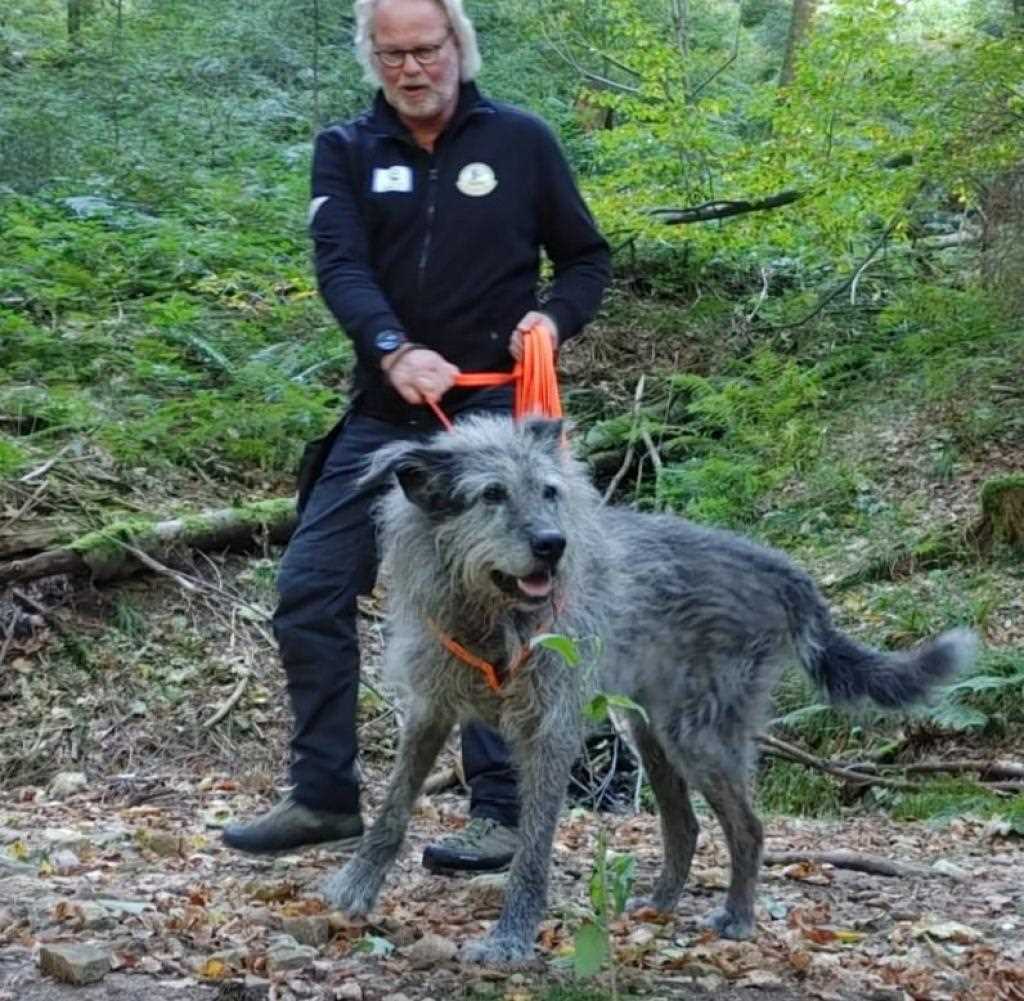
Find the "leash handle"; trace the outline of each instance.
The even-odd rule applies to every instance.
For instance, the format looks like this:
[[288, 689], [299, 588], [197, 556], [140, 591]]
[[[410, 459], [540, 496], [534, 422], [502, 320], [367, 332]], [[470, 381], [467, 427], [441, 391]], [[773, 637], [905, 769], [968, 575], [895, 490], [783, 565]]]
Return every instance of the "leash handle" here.
[[[554, 418], [562, 416], [562, 412], [554, 361], [554, 352], [550, 337], [538, 326], [526, 332], [523, 338], [523, 356], [510, 373], [460, 373], [455, 378], [455, 386], [465, 388], [483, 388], [515, 383], [514, 413], [517, 421], [532, 413]], [[427, 403], [444, 429], [451, 431], [454, 425], [437, 402], [427, 399]]]

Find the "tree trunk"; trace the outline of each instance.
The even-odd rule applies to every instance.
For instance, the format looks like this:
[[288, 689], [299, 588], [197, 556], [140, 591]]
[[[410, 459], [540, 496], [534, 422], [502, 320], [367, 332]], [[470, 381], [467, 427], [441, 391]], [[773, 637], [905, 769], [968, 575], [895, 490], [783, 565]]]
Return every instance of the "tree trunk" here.
[[91, 12], [92, 0], [67, 0], [67, 30], [69, 41], [76, 46], [80, 44], [81, 32], [87, 17]]
[[96, 581], [128, 576], [139, 571], [140, 563], [133, 550], [165, 561], [181, 549], [218, 550], [249, 547], [262, 535], [277, 543], [286, 542], [294, 529], [296, 516], [294, 499], [260, 501], [241, 508], [227, 509], [157, 523], [145, 522], [122, 522], [81, 537], [62, 547], [0, 564], [0, 587], [28, 580], [57, 575], [89, 576]]
[[808, 38], [816, 8], [817, 0], [793, 0], [791, 20], [782, 65], [779, 76], [778, 83], [780, 87], [785, 87], [792, 82], [795, 70], [796, 58], [799, 50]]

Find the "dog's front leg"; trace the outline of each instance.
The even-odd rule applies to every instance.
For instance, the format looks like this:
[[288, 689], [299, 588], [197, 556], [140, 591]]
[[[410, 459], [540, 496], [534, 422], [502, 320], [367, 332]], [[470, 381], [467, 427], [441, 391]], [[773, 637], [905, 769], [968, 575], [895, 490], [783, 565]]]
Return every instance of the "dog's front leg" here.
[[572, 764], [579, 749], [578, 735], [562, 733], [515, 743], [521, 810], [519, 829], [520, 845], [513, 860], [505, 892], [503, 909], [497, 924], [486, 938], [466, 943], [462, 951], [463, 961], [503, 967], [520, 965], [533, 958], [537, 926], [545, 913], [552, 843]]
[[434, 706], [426, 704], [410, 705], [385, 803], [380, 814], [353, 857], [342, 869], [329, 876], [323, 884], [323, 894], [331, 904], [351, 917], [365, 916], [373, 907], [388, 870], [400, 850], [416, 799], [431, 768], [453, 727], [454, 719]]

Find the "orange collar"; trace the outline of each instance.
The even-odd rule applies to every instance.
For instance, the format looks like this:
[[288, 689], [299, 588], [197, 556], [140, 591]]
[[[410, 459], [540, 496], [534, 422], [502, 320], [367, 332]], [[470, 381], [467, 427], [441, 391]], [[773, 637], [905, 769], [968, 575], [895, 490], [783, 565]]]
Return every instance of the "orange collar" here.
[[[503, 684], [496, 668], [489, 662], [471, 652], [442, 630], [433, 619], [428, 618], [427, 621], [441, 643], [456, 659], [481, 672], [487, 685], [495, 694], [504, 695]], [[506, 680], [510, 682], [532, 655], [533, 649], [528, 643], [522, 649], [513, 662], [509, 665]]]

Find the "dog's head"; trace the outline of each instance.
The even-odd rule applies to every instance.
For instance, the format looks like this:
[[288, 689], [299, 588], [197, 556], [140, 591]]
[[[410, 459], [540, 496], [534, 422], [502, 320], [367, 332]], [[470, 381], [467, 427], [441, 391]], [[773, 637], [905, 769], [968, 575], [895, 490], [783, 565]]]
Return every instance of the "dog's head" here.
[[[534, 419], [516, 425], [509, 417], [469, 418], [423, 444], [395, 444], [376, 454], [366, 479], [371, 484], [396, 476], [404, 502], [393, 497], [384, 507], [382, 532], [398, 534], [393, 556], [402, 563], [424, 558], [422, 547], [410, 545], [410, 534], [418, 542], [429, 537], [429, 551], [438, 569], [461, 582], [464, 592], [475, 601], [536, 610], [553, 599], [572, 547], [570, 514], [574, 497], [585, 482], [563, 444], [562, 422]], [[408, 566], [407, 570], [429, 572], [429, 568]]]

